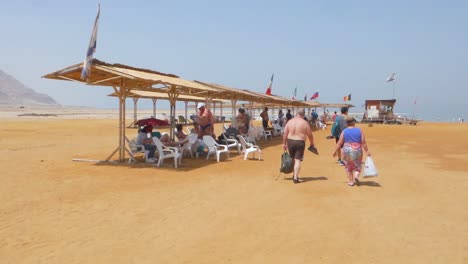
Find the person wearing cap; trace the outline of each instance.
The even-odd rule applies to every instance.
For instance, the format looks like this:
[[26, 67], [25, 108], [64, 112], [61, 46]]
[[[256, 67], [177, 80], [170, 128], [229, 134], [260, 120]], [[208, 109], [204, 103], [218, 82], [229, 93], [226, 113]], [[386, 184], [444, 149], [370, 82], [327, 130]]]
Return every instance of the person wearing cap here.
[[304, 155], [306, 138], [308, 138], [310, 142], [310, 148], [315, 149], [314, 144], [314, 139], [312, 134], [311, 127], [308, 122], [303, 119], [305, 115], [304, 110], [298, 110], [296, 116], [287, 122], [285, 126], [283, 137], [283, 149], [288, 151], [293, 159], [294, 170], [293, 175], [293, 183], [299, 183], [303, 181], [299, 179], [299, 174]]
[[333, 157], [335, 157], [342, 147], [342, 157], [345, 165], [345, 169], [348, 180], [348, 185], [350, 186], [359, 185], [359, 180], [358, 178], [361, 170], [363, 155], [363, 148], [366, 152], [367, 156], [370, 156], [371, 154], [368, 148], [364, 134], [361, 128], [355, 127], [356, 121], [354, 117], [350, 116], [346, 116], [344, 119], [347, 124], [347, 128], [343, 130], [333, 152]]
[[262, 124], [264, 129], [267, 130], [268, 128], [269, 119], [268, 114], [268, 110], [269, 110], [267, 106], [266, 108], [265, 106], [264, 111], [261, 112], [260, 116], [262, 119]]
[[204, 103], [199, 103], [197, 107], [198, 109], [197, 115], [198, 117], [199, 130], [198, 132], [199, 138], [202, 138], [204, 135], [208, 135], [213, 136], [214, 132], [214, 119], [213, 115], [209, 109], [207, 109]]
[[139, 132], [136, 139], [136, 144], [144, 146], [146, 151], [150, 151], [149, 152], [145, 161], [148, 163], [154, 163], [155, 161], [155, 155], [156, 147], [152, 139], [152, 135], [151, 135], [153, 127], [149, 125], [148, 126], [144, 126], [139, 129]]

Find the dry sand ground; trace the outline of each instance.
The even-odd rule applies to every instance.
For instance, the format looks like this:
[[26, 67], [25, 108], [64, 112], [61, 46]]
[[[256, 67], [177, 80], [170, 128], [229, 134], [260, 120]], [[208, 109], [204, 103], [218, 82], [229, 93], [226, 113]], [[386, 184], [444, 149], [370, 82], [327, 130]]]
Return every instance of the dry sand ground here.
[[[279, 138], [260, 143], [263, 149], [263, 160], [243, 160], [233, 152], [230, 159], [217, 163], [213, 160], [185, 158], [180, 169], [175, 169], [167, 162], [163, 168], [157, 168], [143, 163], [118, 165], [72, 162], [73, 158], [105, 159], [117, 145], [117, 120], [102, 119], [76, 120], [42, 118], [20, 120], [8, 119], [0, 120], [0, 180], [0, 263], [452, 263], [468, 263], [468, 155], [468, 125], [422, 123], [417, 126], [363, 126], [380, 175], [376, 178], [364, 179], [361, 187], [347, 187], [344, 171], [330, 155], [334, 141], [324, 139], [330, 130], [314, 132], [320, 156], [307, 153], [301, 175], [307, 182], [295, 185], [289, 178], [277, 180], [281, 150]], [[127, 129], [128, 135], [135, 135], [135, 129]]]

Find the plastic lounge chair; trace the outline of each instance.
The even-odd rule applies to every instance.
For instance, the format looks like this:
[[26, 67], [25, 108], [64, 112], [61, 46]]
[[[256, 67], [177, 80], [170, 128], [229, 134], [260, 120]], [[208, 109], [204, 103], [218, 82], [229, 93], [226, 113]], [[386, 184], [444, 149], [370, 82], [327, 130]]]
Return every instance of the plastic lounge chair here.
[[178, 123], [184, 124], [188, 124], [188, 122], [185, 118], [184, 116], [180, 115], [178, 117]]
[[216, 155], [217, 162], [219, 162], [220, 154], [222, 153], [226, 153], [228, 159], [229, 157], [229, 153], [228, 146], [219, 144], [213, 139], [213, 137], [205, 135], [204, 137], [203, 135], [203, 141], [206, 145], [208, 149], [207, 158], [206, 157], [207, 161], [211, 153]]
[[174, 165], [176, 169], [178, 166], [178, 162], [180, 161], [181, 155], [176, 147], [168, 147], [164, 146], [162, 142], [157, 138], [154, 137], [153, 140], [157, 148], [157, 150], [159, 157], [157, 165], [159, 168], [162, 163], [163, 163], [164, 159], [169, 158], [174, 158]]
[[190, 134], [186, 137], [188, 138], [188, 142], [183, 145], [180, 149], [180, 152], [182, 156], [181, 158], [181, 160], [184, 154], [184, 153], [188, 151], [190, 154], [191, 158], [193, 158], [193, 151], [194, 153], [193, 146], [197, 143], [198, 135], [196, 134]]
[[238, 135], [239, 140], [241, 145], [242, 145], [242, 152], [244, 155], [244, 160], [247, 160], [247, 157], [249, 153], [253, 153], [253, 158], [255, 158], [255, 152], [258, 152], [259, 154], [258, 160], [262, 159], [261, 158], [261, 151], [260, 147], [251, 143], [246, 142], [246, 140], [242, 135]]
[[316, 124], [317, 129], [322, 129], [323, 131], [326, 127], [326, 124], [322, 123], [321, 121], [317, 121]]
[[252, 129], [249, 129], [247, 138], [244, 137], [248, 143], [252, 143], [252, 144], [256, 145], [256, 140], [258, 136], [258, 130], [254, 128], [250, 128]]
[[273, 132], [275, 136], [281, 135], [282, 136], [284, 132], [284, 128], [279, 125], [280, 124], [274, 123], [273, 124], [273, 128], [274, 128]]
[[258, 126], [258, 133], [262, 138], [263, 136], [266, 142], [269, 136], [271, 140], [272, 139], [272, 135], [271, 131], [267, 130], [264, 129], [263, 126]]
[[146, 160], [149, 153], [149, 151], [146, 151], [144, 145], [142, 145], [136, 144], [136, 139], [134, 138], [131, 140], [129, 140], [126, 136], [125, 139], [126, 140], [128, 145], [129, 145], [130, 157], [128, 163], [129, 161], [129, 163], [137, 161], [135, 159], [135, 155], [139, 153], [143, 153], [144, 157], [145, 161]]
[[237, 148], [238, 153], [240, 153], [241, 149], [241, 145], [238, 140], [237, 140], [234, 138], [228, 138], [225, 133], [222, 133], [224, 139], [227, 144], [226, 144], [228, 148], [229, 149], [234, 147]]

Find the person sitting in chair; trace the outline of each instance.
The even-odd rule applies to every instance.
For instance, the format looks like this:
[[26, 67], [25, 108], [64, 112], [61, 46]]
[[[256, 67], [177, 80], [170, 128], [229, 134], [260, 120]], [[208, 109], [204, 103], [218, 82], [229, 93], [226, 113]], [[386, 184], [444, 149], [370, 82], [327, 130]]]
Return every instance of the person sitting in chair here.
[[170, 139], [169, 133], [165, 132], [163, 133], [162, 134], [160, 140], [163, 145], [169, 147], [176, 147], [183, 146], [184, 144], [188, 142], [188, 138], [186, 138], [180, 141], [176, 142]]
[[153, 128], [154, 127], [147, 125], [149, 126], [144, 126], [139, 129], [139, 131], [138, 135], [136, 139], [136, 144], [144, 146], [146, 151], [150, 151], [149, 152], [146, 158], [146, 162], [149, 163], [154, 163], [155, 161], [155, 155], [156, 147], [153, 142], [151, 133]]
[[176, 136], [179, 141], [181, 141], [185, 139], [186, 139], [187, 135], [183, 132], [183, 126], [182, 124], [178, 124], [176, 127], [177, 133], [176, 131]]

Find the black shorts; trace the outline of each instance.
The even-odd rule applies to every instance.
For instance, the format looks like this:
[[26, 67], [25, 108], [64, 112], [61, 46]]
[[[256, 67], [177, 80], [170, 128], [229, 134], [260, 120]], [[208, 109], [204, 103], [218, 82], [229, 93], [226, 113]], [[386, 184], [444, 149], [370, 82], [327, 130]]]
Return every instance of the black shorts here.
[[305, 141], [303, 140], [298, 140], [288, 139], [287, 141], [289, 154], [290, 154], [292, 158], [301, 160], [302, 161], [304, 156], [305, 146]]

